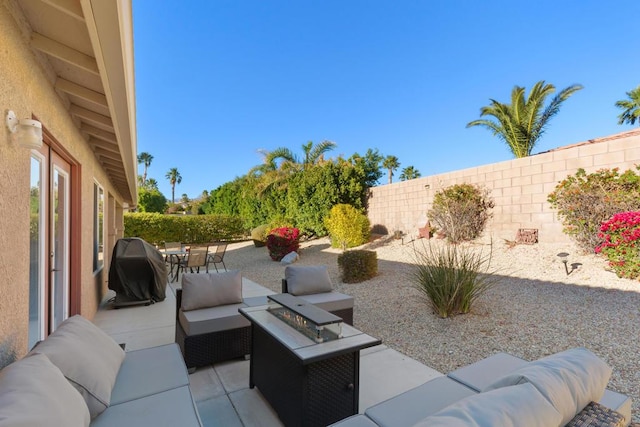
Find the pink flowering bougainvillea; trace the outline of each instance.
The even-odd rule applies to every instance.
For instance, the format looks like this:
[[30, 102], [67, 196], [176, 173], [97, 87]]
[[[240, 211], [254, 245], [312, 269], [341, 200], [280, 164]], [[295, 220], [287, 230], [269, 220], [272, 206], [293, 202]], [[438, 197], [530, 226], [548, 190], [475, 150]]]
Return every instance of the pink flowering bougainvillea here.
[[279, 261], [286, 255], [291, 252], [299, 250], [299, 229], [297, 228], [282, 227], [271, 230], [270, 234], [267, 237], [266, 244], [271, 258], [275, 261]]
[[599, 237], [605, 241], [595, 249], [596, 253], [601, 253], [605, 255], [609, 261], [609, 264], [619, 277], [635, 279], [640, 278], [640, 211], [631, 211], [616, 214], [608, 220], [602, 223], [600, 228]]

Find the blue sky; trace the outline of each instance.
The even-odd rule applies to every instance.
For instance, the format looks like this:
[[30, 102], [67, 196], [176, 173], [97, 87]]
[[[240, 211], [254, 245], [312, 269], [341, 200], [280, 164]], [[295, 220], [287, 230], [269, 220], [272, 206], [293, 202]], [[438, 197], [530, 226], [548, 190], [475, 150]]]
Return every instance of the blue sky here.
[[[640, 0], [565, 0], [435, 1], [321, 0], [237, 0], [163, 1], [133, 0], [137, 112], [138, 152], [150, 152], [154, 157], [147, 176], [157, 179], [161, 191], [170, 199], [172, 191], [165, 175], [170, 168], [177, 167], [183, 180], [176, 188], [176, 200], [185, 192], [192, 199], [242, 175], [263, 160], [257, 151], [286, 147], [301, 155], [304, 142], [329, 140], [338, 144], [331, 157], [364, 154], [368, 148], [378, 149], [381, 154], [398, 156], [402, 167], [415, 166], [424, 176], [511, 159], [510, 150], [484, 127], [465, 128], [493, 98], [507, 103], [514, 85], [529, 87], [543, 79], [561, 89], [577, 82], [585, 87], [565, 102], [533, 153], [631, 129], [630, 125], [618, 125], [615, 102], [640, 83], [640, 57], [637, 53], [637, 18], [640, 14]], [[386, 173], [379, 183], [387, 183]]]

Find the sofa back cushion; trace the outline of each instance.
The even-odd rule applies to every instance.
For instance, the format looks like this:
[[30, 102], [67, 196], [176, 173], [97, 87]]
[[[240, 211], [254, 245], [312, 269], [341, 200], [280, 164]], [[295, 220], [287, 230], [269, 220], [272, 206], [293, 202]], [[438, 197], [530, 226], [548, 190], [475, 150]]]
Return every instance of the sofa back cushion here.
[[36, 354], [24, 358], [4, 368], [0, 373], [0, 427], [60, 426], [77, 427], [87, 427], [90, 422], [90, 415], [86, 403], [80, 395], [65, 378], [60, 370], [43, 354]]
[[240, 271], [235, 270], [219, 273], [191, 274], [184, 274], [182, 277], [182, 296], [181, 307], [183, 311], [187, 311], [224, 305], [242, 303], [242, 276]]
[[287, 282], [287, 287], [288, 293], [296, 296], [328, 292], [332, 291], [333, 286], [326, 266], [287, 266], [285, 269], [285, 279]]
[[535, 387], [526, 383], [519, 385], [506, 387], [466, 397], [455, 403], [420, 421], [413, 427], [449, 427], [453, 426], [476, 427], [494, 426], [507, 427], [552, 427], [561, 425], [562, 416], [538, 391]]
[[562, 415], [562, 425], [567, 424], [577, 414], [592, 401], [600, 401], [612, 372], [611, 368], [594, 354], [585, 348], [575, 348], [536, 360], [497, 380], [484, 390], [492, 390], [516, 384], [531, 383]]
[[111, 338], [91, 322], [80, 315], [76, 315], [64, 321], [51, 335], [41, 342], [30, 353], [46, 355], [83, 397], [88, 407], [92, 420], [109, 406], [111, 394], [119, 370], [125, 355], [121, 347]]

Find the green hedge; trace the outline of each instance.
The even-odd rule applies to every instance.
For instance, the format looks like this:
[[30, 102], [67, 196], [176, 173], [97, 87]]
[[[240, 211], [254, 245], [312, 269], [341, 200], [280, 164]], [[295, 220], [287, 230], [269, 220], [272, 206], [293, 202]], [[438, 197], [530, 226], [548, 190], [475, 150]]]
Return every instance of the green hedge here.
[[237, 240], [245, 238], [247, 234], [241, 218], [233, 216], [223, 215], [166, 215], [155, 213], [129, 213], [124, 215], [124, 237], [139, 237], [150, 243], [159, 245], [167, 241], [176, 241], [193, 244], [206, 243], [223, 240]]

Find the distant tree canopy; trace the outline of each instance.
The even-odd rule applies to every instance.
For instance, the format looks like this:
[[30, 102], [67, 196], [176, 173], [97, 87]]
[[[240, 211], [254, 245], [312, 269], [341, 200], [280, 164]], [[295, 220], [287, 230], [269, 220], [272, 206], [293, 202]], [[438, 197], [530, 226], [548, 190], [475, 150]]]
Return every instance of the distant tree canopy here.
[[[359, 209], [365, 208], [368, 191], [367, 180], [371, 178], [371, 171], [366, 171], [366, 162], [338, 159], [307, 164], [305, 168], [292, 168], [285, 174], [279, 174], [275, 182], [273, 173], [250, 173], [225, 184], [211, 191], [201, 206], [201, 211], [206, 214], [222, 214], [242, 217], [247, 230], [270, 222], [273, 218], [285, 219], [306, 234], [323, 236], [327, 234], [323, 219], [334, 205], [340, 203], [349, 204]], [[277, 182], [277, 185], [265, 185], [269, 183]]]
[[140, 212], [145, 212], [164, 213], [167, 207], [167, 200], [163, 194], [156, 188], [138, 187], [138, 201], [137, 210]]
[[413, 166], [408, 166], [404, 168], [403, 167], [400, 177], [399, 177], [401, 181], [404, 181], [414, 179], [421, 177], [421, 173]]

